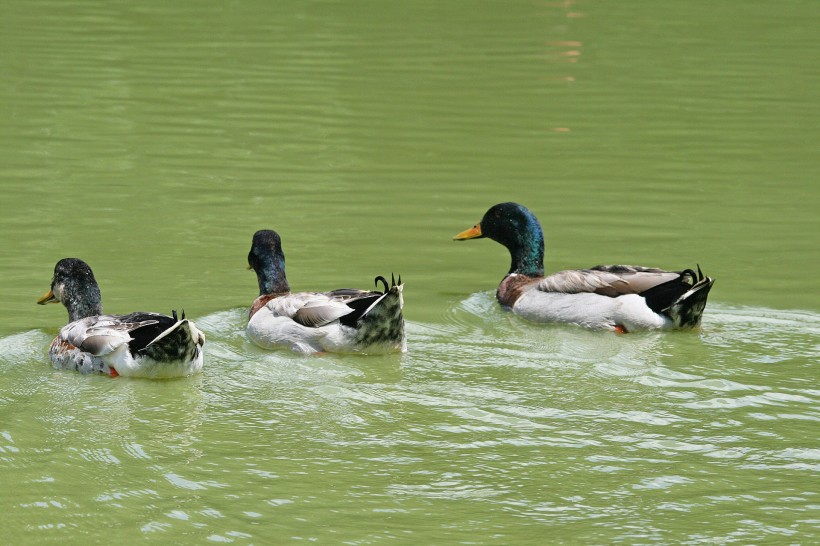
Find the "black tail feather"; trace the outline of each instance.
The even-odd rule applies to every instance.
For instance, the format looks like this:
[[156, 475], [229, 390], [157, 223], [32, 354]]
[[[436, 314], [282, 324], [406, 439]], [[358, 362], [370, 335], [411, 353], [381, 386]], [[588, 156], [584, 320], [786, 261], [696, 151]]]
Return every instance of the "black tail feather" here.
[[703, 312], [707, 302], [708, 295], [714, 283], [714, 279], [705, 277], [694, 285], [691, 290], [673, 303], [664, 313], [671, 318], [678, 328], [693, 328], [699, 326], [701, 322]]
[[192, 337], [190, 322], [182, 323], [178, 322], [170, 327], [174, 328], [160, 339], [156, 339], [139, 351], [158, 362], [169, 361], [191, 360], [196, 356], [199, 340]]
[[340, 323], [346, 326], [355, 327], [363, 320], [377, 307], [383, 305], [380, 301], [372, 310], [371, 307], [374, 303], [386, 297], [393, 298], [393, 295], [387, 295], [395, 290], [398, 294], [396, 287], [401, 286], [401, 277], [398, 278], [398, 285], [396, 282], [395, 274], [391, 272], [391, 282], [389, 288], [386, 278], [382, 276], [375, 277], [374, 283], [377, 287], [380, 282], [385, 290], [382, 292], [372, 292], [366, 296], [352, 299], [344, 303], [355, 311], [340, 318]]
[[[715, 280], [704, 275], [698, 263], [697, 274], [691, 270], [686, 270], [681, 273], [682, 286], [692, 285], [679, 296], [659, 312], [671, 318], [677, 328], [694, 328], [700, 325], [709, 293]], [[682, 280], [685, 276], [690, 278]]]
[[640, 294], [645, 298], [648, 307], [657, 313], [662, 313], [688, 291], [700, 280], [695, 272], [689, 268], [679, 273], [679, 277], [653, 287]]

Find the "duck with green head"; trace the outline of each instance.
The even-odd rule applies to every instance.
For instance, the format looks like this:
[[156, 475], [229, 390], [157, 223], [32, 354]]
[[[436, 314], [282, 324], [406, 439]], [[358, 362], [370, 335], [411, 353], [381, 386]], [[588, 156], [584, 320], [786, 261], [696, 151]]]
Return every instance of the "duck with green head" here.
[[571, 323], [595, 329], [606, 329], [621, 332], [654, 329], [691, 329], [700, 325], [707, 298], [715, 279], [704, 276], [700, 270], [669, 271], [652, 267], [624, 265], [600, 265], [588, 269], [570, 270], [544, 275], [544, 238], [540, 224], [534, 214], [523, 205], [509, 202], [495, 205], [488, 210], [479, 223], [455, 236], [455, 240], [486, 238], [499, 242], [510, 251], [511, 267], [497, 289], [497, 299], [505, 307], [526, 319], [536, 322]]

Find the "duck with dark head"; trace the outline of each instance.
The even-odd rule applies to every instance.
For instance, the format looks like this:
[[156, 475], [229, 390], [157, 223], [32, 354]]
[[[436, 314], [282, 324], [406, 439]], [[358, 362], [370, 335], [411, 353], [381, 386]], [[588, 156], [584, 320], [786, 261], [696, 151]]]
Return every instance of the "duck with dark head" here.
[[389, 286], [385, 277], [376, 276], [375, 285], [383, 284], [383, 292], [345, 288], [322, 292], [291, 292], [285, 272], [285, 259], [280, 237], [274, 230], [260, 230], [254, 234], [248, 258], [249, 269], [256, 271], [259, 294], [251, 306], [246, 330], [249, 338], [258, 346], [268, 349], [283, 347], [302, 353], [330, 352], [353, 353], [377, 353], [404, 352], [406, 348], [405, 328], [403, 316], [403, 284], [393, 278]]
[[587, 269], [567, 270], [544, 276], [544, 238], [540, 223], [530, 210], [518, 203], [508, 202], [495, 205], [486, 212], [479, 223], [455, 236], [458, 241], [488, 237], [508, 248], [511, 259], [509, 271], [499, 285], [496, 293], [499, 303], [526, 319], [536, 322], [571, 323], [595, 329], [605, 329], [620, 332], [654, 329], [691, 329], [699, 326], [713, 279], [691, 269], [672, 271], [651, 267], [624, 265], [599, 265]]
[[37, 304], [62, 303], [68, 311], [69, 323], [62, 328], [50, 347], [49, 356], [55, 368], [71, 369], [85, 373], [102, 373], [107, 375], [155, 378], [165, 378], [191, 375], [202, 370], [204, 336], [191, 321], [173, 311], [171, 316], [148, 312], [136, 312], [125, 315], [103, 314], [101, 293], [91, 268], [82, 260], [75, 258], [63, 258], [56, 264], [50, 290], [38, 300]]

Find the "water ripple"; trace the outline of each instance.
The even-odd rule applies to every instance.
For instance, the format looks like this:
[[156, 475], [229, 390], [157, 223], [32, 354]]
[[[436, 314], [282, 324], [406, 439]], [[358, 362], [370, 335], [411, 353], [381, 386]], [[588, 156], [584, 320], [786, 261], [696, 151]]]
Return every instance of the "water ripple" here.
[[[659, 511], [700, 513], [744, 500], [691, 501], [692, 491], [730, 490], [730, 483], [753, 484], [773, 471], [796, 484], [819, 469], [820, 454], [811, 441], [820, 393], [809, 380], [813, 372], [800, 363], [762, 359], [763, 341], [776, 328], [781, 342], [770, 349], [780, 354], [788, 344], [791, 359], [813, 359], [815, 347], [803, 337], [815, 334], [805, 314], [716, 307], [699, 334], [658, 333], [618, 336], [575, 328], [534, 326], [498, 309], [490, 293], [480, 293], [452, 305], [443, 324], [407, 322], [410, 351], [406, 354], [356, 358], [349, 355], [300, 356], [286, 351], [261, 351], [244, 337], [244, 310], [237, 308], [197, 318], [206, 336], [206, 366], [202, 375], [178, 381], [156, 382], [89, 377], [50, 369], [43, 357], [51, 336], [37, 330], [0, 339], [0, 366], [16, 380], [0, 401], [10, 419], [0, 431], [0, 458], [29, 475], [39, 462], [65, 459], [71, 473], [96, 474], [99, 485], [91, 488], [91, 506], [104, 504], [111, 510], [133, 510], [135, 505], [153, 504], [153, 517], [140, 523], [145, 534], [167, 533], [181, 525], [206, 529], [209, 521], [236, 518], [265, 521], [276, 511], [300, 510], [321, 501], [306, 493], [304, 482], [334, 484], [339, 476], [356, 477], [333, 498], [368, 498], [378, 513], [412, 514], [417, 502], [459, 501], [504, 508], [529, 522], [570, 521], [635, 515], [631, 508], [612, 508], [637, 495], [668, 495], [656, 500]], [[203, 495], [216, 489], [237, 498], [242, 513], [199, 501], [182, 508], [166, 500], [179, 495]], [[21, 497], [19, 506], [73, 513], [85, 510], [63, 494]], [[584, 493], [573, 499], [546, 499], [532, 485], [553, 481]], [[60, 489], [67, 486], [64, 472], [36, 473], [28, 481]], [[35, 442], [15, 424], [24, 419], [49, 437], [49, 443]], [[241, 540], [239, 528], [213, 533], [212, 540]], [[735, 337], [751, 352], [740, 358], [726, 336]], [[125, 466], [139, 477], [112, 485]], [[790, 367], [788, 375], [774, 374], [774, 365]], [[775, 502], [770, 495], [757, 489], [761, 502]], [[587, 482], [598, 484], [592, 503]], [[801, 511], [807, 501], [793, 501]]]

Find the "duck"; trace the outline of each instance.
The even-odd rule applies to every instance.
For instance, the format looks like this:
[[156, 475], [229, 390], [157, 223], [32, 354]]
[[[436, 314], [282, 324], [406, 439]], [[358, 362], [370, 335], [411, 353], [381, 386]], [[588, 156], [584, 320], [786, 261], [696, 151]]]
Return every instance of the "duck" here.
[[456, 242], [487, 237], [507, 247], [511, 257], [510, 269], [497, 287], [496, 298], [503, 307], [529, 321], [541, 323], [567, 323], [598, 330], [612, 330], [619, 333], [646, 330], [694, 329], [700, 326], [708, 295], [715, 280], [702, 274], [699, 264], [696, 270], [668, 271], [660, 268], [628, 265], [599, 265], [587, 269], [565, 270], [544, 276], [544, 238], [541, 226], [535, 215], [524, 206], [513, 202], [495, 204], [486, 212], [480, 222], [452, 237]]
[[96, 373], [117, 377], [168, 378], [193, 375], [203, 369], [204, 334], [198, 330], [194, 322], [186, 318], [183, 310], [180, 318], [174, 310], [171, 316], [150, 312], [135, 312], [124, 315], [103, 314], [100, 288], [90, 266], [79, 258], [63, 258], [56, 263], [49, 291], [38, 300], [37, 304], [62, 303], [68, 311], [69, 323], [62, 327], [49, 349], [49, 356], [54, 368], [74, 370], [85, 374]]
[[253, 236], [251, 249], [248, 255], [248, 269], [253, 269], [257, 276], [259, 295], [254, 301], [249, 311], [246, 333], [253, 343], [264, 349], [288, 348], [295, 352], [308, 354], [329, 352], [336, 353], [382, 354], [406, 351], [405, 323], [403, 317], [403, 286], [400, 275], [398, 282], [391, 275], [391, 284], [382, 276], [376, 277], [374, 283], [383, 285], [383, 292], [346, 288], [337, 289], [326, 292], [291, 292], [285, 270], [285, 258], [279, 233], [267, 229], [257, 231]]

